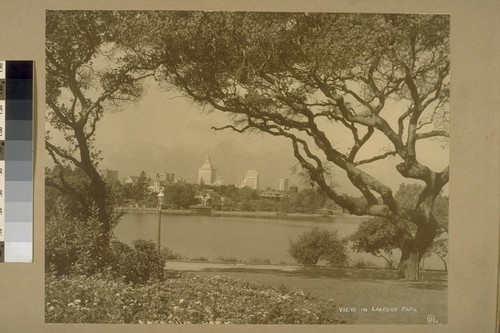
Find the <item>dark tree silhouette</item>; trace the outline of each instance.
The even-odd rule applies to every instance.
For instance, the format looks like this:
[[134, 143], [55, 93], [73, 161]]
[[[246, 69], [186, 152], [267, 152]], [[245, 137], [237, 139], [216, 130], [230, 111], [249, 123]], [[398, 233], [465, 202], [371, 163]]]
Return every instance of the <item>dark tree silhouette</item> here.
[[[66, 196], [72, 197], [78, 204], [84, 219], [91, 216], [92, 207], [96, 207], [100, 228], [97, 242], [100, 249], [109, 247], [110, 231], [119, 216], [113, 207], [110, 189], [100, 173], [98, 166], [100, 153], [93, 144], [98, 121], [102, 118], [106, 110], [119, 107], [123, 102], [137, 100], [142, 90], [139, 81], [152, 74], [139, 71], [132, 67], [130, 62], [125, 61], [125, 55], [121, 54], [110, 39], [109, 28], [115, 22], [116, 16], [114, 12], [56, 11], [49, 11], [47, 15], [46, 48], [46, 94], [47, 118], [53, 130], [46, 133], [46, 149], [56, 166], [56, 171], [46, 177], [46, 184]], [[67, 166], [83, 171], [86, 177], [83, 181], [85, 190], [81, 189], [83, 184], [67, 181], [64, 171]], [[66, 146], [56, 145], [52, 139], [54, 131], [62, 134], [67, 142]]]

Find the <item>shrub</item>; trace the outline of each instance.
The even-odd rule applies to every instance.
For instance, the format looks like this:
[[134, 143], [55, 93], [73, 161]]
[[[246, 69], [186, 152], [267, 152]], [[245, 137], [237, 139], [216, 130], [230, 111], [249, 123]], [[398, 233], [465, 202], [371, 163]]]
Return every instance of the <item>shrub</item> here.
[[53, 210], [51, 215], [46, 224], [45, 250], [46, 268], [47, 271], [53, 271], [57, 274], [69, 274], [70, 272], [87, 275], [93, 274], [107, 266], [109, 262], [109, 248], [103, 248], [99, 246], [97, 241], [100, 236], [101, 226], [98, 219], [98, 213], [96, 207], [91, 210], [91, 216], [82, 222], [66, 213], [66, 206], [63, 204], [58, 204]]
[[125, 282], [140, 283], [144, 283], [152, 279], [163, 279], [164, 276], [165, 258], [161, 256], [155, 244], [152, 241], [138, 240], [133, 241], [133, 248], [122, 242], [112, 240], [111, 247], [113, 253], [111, 266], [113, 275], [123, 278]]
[[75, 226], [76, 222], [74, 219], [70, 219], [61, 207], [57, 207], [54, 211], [54, 215], [46, 222], [45, 243], [45, 256], [46, 270], [54, 271], [58, 274], [68, 274], [72, 266], [76, 261], [78, 257], [78, 252], [75, 246], [74, 246], [76, 230]]
[[216, 261], [218, 262], [225, 263], [237, 263], [238, 261], [237, 257], [227, 256], [220, 255], [216, 257]]
[[221, 323], [244, 324], [331, 324], [342, 323], [337, 308], [332, 300], [318, 300], [303, 292], [293, 292], [283, 287], [272, 288], [224, 276], [197, 275], [186, 273], [175, 279], [151, 282], [145, 285], [126, 284], [122, 279], [111, 279], [102, 275], [86, 276], [64, 276], [60, 277], [50, 274], [46, 274], [45, 285], [45, 321], [51, 323], [145, 323], [164, 324], [173, 323], [186, 324]]
[[371, 261], [367, 260], [366, 261], [362, 258], [358, 258], [352, 262], [350, 266], [356, 268], [380, 268], [380, 265]]
[[248, 264], [270, 264], [271, 262], [271, 260], [267, 258], [263, 258], [251, 257], [246, 260], [245, 263]]
[[181, 254], [175, 253], [170, 249], [166, 247], [163, 247], [161, 250], [161, 254], [164, 259], [169, 260], [178, 260], [183, 259], [183, 256]]
[[352, 249], [357, 252], [364, 252], [369, 253], [377, 257], [383, 258], [386, 262], [389, 268], [397, 267], [398, 261], [393, 256], [393, 249], [399, 248], [402, 235], [402, 231], [398, 229], [395, 225], [383, 218], [377, 217], [363, 221], [359, 226], [357, 230], [349, 238], [352, 242]]
[[331, 231], [315, 228], [301, 234], [296, 241], [290, 240], [290, 247], [289, 252], [292, 257], [300, 263], [306, 265], [316, 265], [320, 259], [328, 261], [331, 266], [339, 267], [340, 266], [346, 266], [347, 262], [347, 250], [346, 245], [347, 241], [339, 239], [336, 231]]
[[191, 261], [208, 262], [208, 258], [204, 257], [195, 257], [193, 258], [188, 259]]

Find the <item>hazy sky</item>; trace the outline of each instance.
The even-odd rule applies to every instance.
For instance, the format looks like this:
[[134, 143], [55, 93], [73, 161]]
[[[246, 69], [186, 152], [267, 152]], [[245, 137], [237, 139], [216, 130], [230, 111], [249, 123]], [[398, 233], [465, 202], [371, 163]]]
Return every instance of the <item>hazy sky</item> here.
[[[193, 183], [197, 182], [197, 171], [204, 161], [206, 154], [210, 154], [212, 162], [217, 171], [217, 176], [222, 176], [225, 184], [237, 184], [249, 168], [259, 170], [262, 188], [274, 186], [275, 178], [290, 177], [290, 185], [302, 185], [298, 176], [293, 174], [292, 167], [297, 165], [288, 139], [257, 133], [241, 134], [230, 130], [214, 131], [210, 126], [221, 126], [231, 123], [225, 114], [218, 112], [208, 113], [175, 92], [162, 92], [152, 85], [146, 94], [138, 103], [130, 105], [120, 112], [107, 113], [99, 123], [96, 144], [102, 151], [103, 160], [100, 167], [119, 171], [119, 177], [138, 175], [144, 169], [149, 175], [153, 171], [163, 171], [172, 173]], [[395, 164], [402, 161], [397, 158], [391, 158], [364, 168], [396, 190], [401, 181], [412, 182], [398, 175], [394, 168]], [[419, 143], [424, 149], [419, 150], [419, 159], [436, 171], [442, 170], [448, 164], [448, 148], [443, 149], [438, 143], [425, 144]], [[358, 195], [357, 191], [352, 189], [342, 170], [335, 170], [334, 177], [345, 192]], [[374, 136], [374, 151], [378, 152], [383, 138]], [[344, 144], [338, 140], [339, 145]]]
[[[293, 175], [292, 168], [297, 165], [289, 140], [258, 133], [241, 134], [230, 130], [218, 131], [211, 130], [211, 126], [223, 126], [231, 123], [226, 115], [217, 111], [208, 113], [178, 93], [160, 91], [151, 83], [147, 92], [139, 102], [127, 105], [120, 111], [106, 113], [99, 123], [96, 134], [96, 147], [102, 151], [103, 160], [100, 164], [100, 168], [118, 170], [120, 179], [133, 174], [138, 176], [143, 169], [149, 176], [152, 171], [173, 173], [189, 182], [196, 183], [198, 169], [203, 163], [207, 154], [211, 156], [212, 163], [217, 170], [217, 177], [221, 176], [226, 184], [238, 184], [249, 168], [259, 170], [261, 188], [274, 187], [276, 178], [290, 178], [290, 185], [305, 186], [297, 174]], [[440, 171], [449, 164], [448, 147], [442, 148], [438, 142], [421, 141], [417, 145], [418, 159], [435, 171]], [[373, 163], [362, 168], [396, 190], [401, 182], [416, 182], [404, 178], [397, 173], [394, 166], [402, 160], [396, 157]], [[381, 148], [388, 145], [386, 139], [379, 133], [372, 137], [373, 141], [364, 152], [360, 151], [359, 158], [365, 158], [381, 152]], [[334, 168], [333, 177], [344, 192], [355, 195], [361, 195], [350, 184], [342, 170]], [[333, 143], [335, 147], [345, 147], [350, 143], [337, 135]], [[57, 138], [55, 143], [65, 146], [63, 139]], [[397, 113], [394, 113], [390, 123], [397, 121]], [[339, 130], [333, 127], [325, 132], [335, 132]], [[400, 109], [402, 106], [387, 106]]]
[[96, 142], [104, 157], [101, 168], [119, 170], [119, 176], [138, 175], [144, 169], [149, 175], [153, 171], [162, 171], [175, 173], [176, 177], [183, 177], [189, 182], [196, 182], [198, 169], [203, 163], [207, 154], [211, 156], [212, 164], [217, 170], [217, 177], [222, 176], [225, 184], [239, 183], [240, 179], [248, 169], [255, 169], [259, 171], [262, 186], [273, 186], [276, 178], [291, 177], [291, 169], [296, 163], [293, 157], [291, 148], [286, 140], [279, 140], [260, 134], [239, 134], [230, 130], [214, 131], [210, 126], [222, 126], [230, 123], [226, 116], [216, 112], [208, 114], [182, 97], [173, 93], [160, 92], [153, 88], [136, 105], [132, 105], [125, 110], [108, 114], [99, 123]]

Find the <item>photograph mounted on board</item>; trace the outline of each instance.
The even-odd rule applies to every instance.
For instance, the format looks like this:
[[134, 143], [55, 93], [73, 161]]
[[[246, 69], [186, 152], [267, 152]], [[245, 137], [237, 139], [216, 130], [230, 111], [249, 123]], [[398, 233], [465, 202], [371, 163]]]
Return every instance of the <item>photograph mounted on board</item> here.
[[449, 158], [450, 28], [448, 15], [182, 11], [48, 11], [46, 17], [46, 135], [45, 322], [55, 323], [234, 324], [440, 324], [448, 321], [448, 200]]

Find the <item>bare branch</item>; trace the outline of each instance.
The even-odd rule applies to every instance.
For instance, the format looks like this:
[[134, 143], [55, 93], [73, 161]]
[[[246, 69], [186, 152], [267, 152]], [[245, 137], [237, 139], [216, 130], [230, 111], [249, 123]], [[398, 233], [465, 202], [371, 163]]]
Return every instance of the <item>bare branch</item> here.
[[371, 163], [376, 161], [384, 159], [390, 156], [396, 156], [398, 153], [395, 151], [389, 151], [391, 152], [387, 152], [381, 155], [375, 156], [371, 158], [358, 161], [354, 163], [357, 167], [359, 165]]
[[74, 165], [81, 168], [82, 166], [81, 162], [58, 147], [54, 145], [47, 140], [46, 139], [45, 144], [46, 148], [49, 152], [57, 155], [64, 159], [71, 161]]
[[411, 105], [406, 112], [401, 115], [398, 119], [398, 135], [401, 141], [402, 139], [402, 138], [404, 130], [404, 120], [409, 116], [410, 116], [413, 111], [413, 107]]
[[416, 140], [418, 140], [433, 137], [449, 137], [449, 135], [448, 131], [442, 130], [436, 130], [432, 131], [424, 133], [417, 133], [416, 136]]
[[232, 125], [225, 125], [227, 126], [219, 127], [211, 127], [212, 130], [216, 130], [217, 131], [227, 129], [233, 129], [231, 130], [235, 131], [239, 133], [242, 133], [251, 128], [251, 125], [243, 127], [245, 128], [239, 129]]

